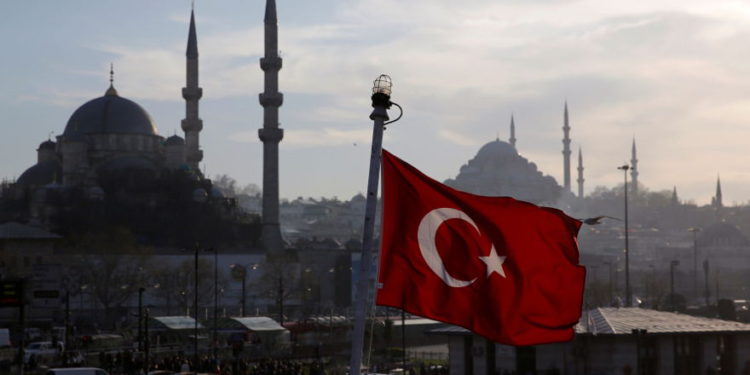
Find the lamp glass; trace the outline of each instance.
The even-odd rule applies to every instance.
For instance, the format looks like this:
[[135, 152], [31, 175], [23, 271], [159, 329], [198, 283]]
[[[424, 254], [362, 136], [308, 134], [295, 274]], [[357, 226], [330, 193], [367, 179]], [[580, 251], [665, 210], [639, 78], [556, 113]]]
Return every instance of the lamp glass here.
[[382, 74], [373, 82], [373, 94], [381, 93], [390, 96], [391, 94], [392, 83], [391, 79], [388, 75]]

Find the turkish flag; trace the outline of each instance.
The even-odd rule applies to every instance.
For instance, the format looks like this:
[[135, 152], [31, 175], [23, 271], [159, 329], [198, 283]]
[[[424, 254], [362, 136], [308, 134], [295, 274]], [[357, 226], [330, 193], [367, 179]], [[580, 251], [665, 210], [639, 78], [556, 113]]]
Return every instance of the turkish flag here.
[[537, 206], [511, 198], [478, 196], [453, 189], [430, 178], [383, 149], [382, 159], [383, 193], [382, 236], [376, 304], [400, 308], [410, 313], [464, 327], [495, 342], [520, 346], [572, 340], [575, 325], [581, 317], [585, 270], [580, 264], [576, 237], [582, 222], [565, 215], [561, 210]]

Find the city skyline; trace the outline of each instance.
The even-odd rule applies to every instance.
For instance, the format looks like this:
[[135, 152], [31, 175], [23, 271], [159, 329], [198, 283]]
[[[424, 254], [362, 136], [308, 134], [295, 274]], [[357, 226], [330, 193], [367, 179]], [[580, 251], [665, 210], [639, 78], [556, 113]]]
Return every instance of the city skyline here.
[[[616, 167], [629, 160], [632, 137], [637, 140], [640, 180], [650, 190], [671, 190], [675, 184], [681, 198], [707, 205], [715, 190], [717, 174], [721, 176], [725, 205], [750, 201], [750, 179], [743, 141], [750, 132], [743, 124], [748, 113], [744, 89], [742, 36], [750, 33], [750, 7], [737, 1], [708, 6], [699, 2], [662, 1], [658, 3], [599, 4], [591, 1], [542, 1], [530, 3], [478, 1], [468, 5], [443, 2], [377, 3], [324, 1], [316, 4], [279, 2], [279, 46], [285, 64], [280, 73], [280, 90], [285, 96], [279, 120], [286, 133], [280, 145], [280, 196], [337, 196], [343, 200], [365, 190], [370, 137], [369, 90], [378, 73], [389, 73], [394, 79], [393, 99], [405, 108], [405, 117], [386, 131], [385, 147], [438, 180], [453, 178], [482, 145], [497, 138], [508, 140], [511, 112], [515, 118], [518, 151], [563, 185], [562, 130], [564, 101], [569, 104], [572, 149], [583, 148], [587, 195], [599, 184], [610, 187], [623, 181]], [[144, 106], [165, 138], [177, 132], [183, 115], [184, 57], [190, 2], [106, 4], [44, 2], [32, 4], [1, 4], [0, 11], [7, 19], [0, 23], [0, 39], [10, 52], [1, 71], [0, 108], [6, 116], [2, 129], [0, 177], [14, 178], [34, 163], [36, 146], [52, 132], [59, 136], [74, 109], [107, 90], [110, 62], [114, 63], [115, 85], [121, 95]], [[263, 2], [196, 3], [196, 20], [201, 66], [204, 167], [208, 175], [227, 174], [241, 182], [262, 185], [262, 144], [257, 138], [257, 129], [262, 126], [262, 110], [257, 99], [264, 75], [257, 64], [263, 49]]]

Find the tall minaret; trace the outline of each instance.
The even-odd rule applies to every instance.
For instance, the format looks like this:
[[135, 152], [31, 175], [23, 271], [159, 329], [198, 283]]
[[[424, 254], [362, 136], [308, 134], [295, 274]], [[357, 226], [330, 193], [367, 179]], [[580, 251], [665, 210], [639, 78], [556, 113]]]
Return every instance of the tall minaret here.
[[582, 152], [580, 147], [579, 146], [578, 155], [578, 165], [577, 169], [578, 173], [578, 177], [577, 181], [578, 185], [578, 197], [583, 199], [584, 195], [584, 177], [583, 173], [584, 169], [582, 159]]
[[632, 148], [631, 165], [631, 191], [634, 199], [638, 194], [638, 174], [639, 176], [638, 167], [638, 162], [636, 150], [636, 145], [635, 138], [633, 138]]
[[723, 207], [722, 194], [721, 186], [720, 181], [720, 176], [717, 176], [716, 195], [715, 193], [714, 202], [715, 207], [719, 208]]
[[516, 143], [515, 130], [514, 117], [512, 113], [511, 117], [510, 128], [510, 135], [509, 142], [514, 148], [516, 147]]
[[571, 184], [570, 161], [570, 142], [569, 133], [570, 129], [568, 112], [567, 101], [565, 101], [564, 114], [564, 124], [563, 128], [564, 134], [563, 143], [564, 147], [562, 152], [564, 157], [564, 187], [566, 191], [571, 191]]
[[260, 60], [260, 65], [264, 73], [264, 92], [259, 95], [259, 101], [264, 109], [263, 128], [258, 131], [259, 138], [263, 143], [263, 192], [262, 225], [261, 239], [266, 252], [276, 252], [282, 250], [283, 245], [281, 235], [279, 220], [279, 180], [278, 145], [283, 137], [283, 129], [279, 128], [278, 109], [283, 104], [283, 95], [278, 90], [278, 73], [282, 66], [282, 60], [278, 54], [278, 25], [275, 0], [267, 0], [264, 19], [265, 27], [264, 39], [265, 49], [265, 55]]
[[199, 163], [203, 158], [203, 154], [199, 142], [199, 134], [203, 127], [202, 121], [199, 117], [199, 108], [198, 104], [199, 100], [202, 96], [202, 89], [198, 85], [198, 55], [197, 40], [194, 16], [194, 11], [191, 9], [191, 15], [188, 40], [186, 54], [186, 86], [182, 90], [182, 95], [186, 102], [186, 115], [180, 124], [185, 134], [185, 152], [187, 164], [195, 170], [199, 170]]

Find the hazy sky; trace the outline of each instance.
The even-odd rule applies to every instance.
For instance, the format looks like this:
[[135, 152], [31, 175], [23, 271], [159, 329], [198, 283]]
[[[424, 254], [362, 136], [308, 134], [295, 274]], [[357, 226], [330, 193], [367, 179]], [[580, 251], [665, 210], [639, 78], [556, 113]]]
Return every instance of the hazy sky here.
[[[373, 78], [388, 72], [394, 80], [393, 99], [405, 108], [404, 118], [386, 130], [385, 147], [438, 180], [452, 178], [483, 144], [499, 137], [507, 140], [510, 114], [515, 113], [519, 152], [562, 183], [562, 110], [566, 97], [569, 104], [574, 152], [583, 147], [587, 193], [598, 185], [612, 186], [623, 179], [616, 167], [629, 160], [632, 137], [637, 140], [641, 182], [652, 190], [677, 189], [681, 197], [705, 205], [714, 192], [717, 174], [721, 176], [725, 205], [750, 201], [750, 38], [750, 4], [740, 1], [471, 0], [338, 0], [296, 1], [278, 0], [281, 53], [284, 61], [279, 84], [286, 98], [279, 117], [286, 134], [280, 146], [281, 197], [334, 196], [344, 199], [365, 190], [371, 132], [369, 96]], [[115, 64], [115, 85], [121, 95], [137, 102], [150, 113], [162, 135], [173, 135], [183, 117], [184, 58], [190, 8], [190, 1], [49, 1], [0, 2], [0, 114], [0, 177], [15, 178], [36, 161], [36, 147], [52, 133], [61, 134], [69, 117], [78, 106], [105, 93], [110, 61]], [[242, 183], [261, 183], [262, 147], [256, 132], [262, 124], [262, 110], [257, 99], [263, 76], [257, 61], [262, 52], [264, 0], [197, 1], [196, 12], [203, 94], [199, 109], [205, 126], [200, 136], [208, 175], [227, 173]]]

